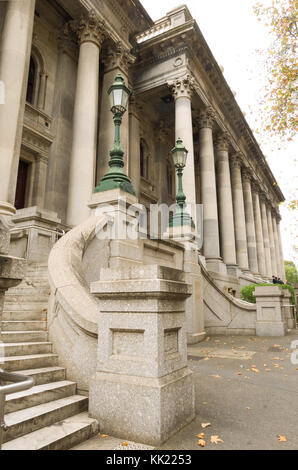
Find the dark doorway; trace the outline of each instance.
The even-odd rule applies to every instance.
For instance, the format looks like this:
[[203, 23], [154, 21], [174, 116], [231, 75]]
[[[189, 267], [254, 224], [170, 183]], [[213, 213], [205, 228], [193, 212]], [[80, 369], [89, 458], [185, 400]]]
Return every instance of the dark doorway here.
[[20, 159], [19, 164], [17, 182], [16, 192], [15, 203], [15, 207], [18, 211], [18, 209], [22, 209], [25, 207], [26, 195], [27, 184], [29, 171], [29, 166], [30, 164]]

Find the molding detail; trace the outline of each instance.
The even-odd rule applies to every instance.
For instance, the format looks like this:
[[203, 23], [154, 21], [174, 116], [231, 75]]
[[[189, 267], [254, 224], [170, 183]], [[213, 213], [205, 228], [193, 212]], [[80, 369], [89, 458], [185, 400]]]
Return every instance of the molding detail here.
[[169, 86], [175, 99], [175, 100], [182, 97], [191, 99], [192, 95], [194, 91], [195, 80], [194, 79], [190, 74], [188, 74], [183, 77], [179, 78], [178, 78], [172, 81], [168, 82], [168, 86]]

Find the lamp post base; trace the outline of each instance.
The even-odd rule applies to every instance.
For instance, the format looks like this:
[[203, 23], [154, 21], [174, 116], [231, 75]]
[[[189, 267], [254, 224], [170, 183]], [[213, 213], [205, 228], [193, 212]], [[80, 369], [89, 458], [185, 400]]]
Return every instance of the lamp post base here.
[[122, 170], [116, 172], [114, 168], [111, 172], [111, 169], [103, 178], [99, 184], [95, 189], [94, 192], [97, 193], [108, 191], [116, 189], [120, 189], [127, 193], [131, 194], [136, 197], [136, 193], [128, 176], [125, 175]]

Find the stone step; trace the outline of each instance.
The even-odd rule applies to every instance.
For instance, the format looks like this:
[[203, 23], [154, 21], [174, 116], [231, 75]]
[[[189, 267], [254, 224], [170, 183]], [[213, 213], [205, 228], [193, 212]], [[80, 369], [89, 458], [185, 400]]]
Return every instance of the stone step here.
[[10, 298], [10, 296], [16, 296], [21, 295], [28, 296], [32, 295], [32, 293], [35, 295], [42, 296], [46, 298], [48, 298], [50, 293], [50, 289], [47, 285], [47, 287], [33, 287], [27, 284], [23, 285], [24, 284], [20, 284], [20, 285], [14, 288], [10, 288], [6, 293], [5, 298]]
[[3, 331], [2, 333], [1, 340], [5, 343], [12, 343], [33, 342], [46, 342], [48, 338], [48, 332], [46, 331]]
[[35, 306], [35, 304], [41, 304], [42, 306], [48, 303], [49, 297], [48, 295], [39, 295], [35, 293], [33, 289], [31, 289], [31, 292], [19, 294], [13, 294], [8, 292], [5, 296], [5, 306], [9, 306], [9, 310], [12, 305], [22, 305], [26, 306], [26, 304], [31, 304]]
[[47, 310], [47, 302], [42, 301], [40, 302], [36, 301], [32, 298], [29, 302], [28, 299], [24, 301], [21, 300], [16, 302], [8, 302], [8, 304], [5, 300], [4, 308], [4, 312], [9, 311], [13, 312], [32, 311], [30, 310], [38, 311], [42, 312], [43, 310]]
[[4, 444], [2, 448], [4, 450], [67, 450], [80, 443], [91, 438], [99, 432], [99, 426], [97, 421], [88, 417], [88, 412], [83, 412], [46, 427], [37, 431], [32, 432], [22, 437], [10, 441]]
[[58, 365], [58, 356], [55, 354], [37, 354], [33, 355], [18, 356], [8, 357], [4, 357], [2, 360], [1, 367], [6, 371], [18, 371], [26, 369], [41, 368], [56, 366]]
[[35, 342], [29, 343], [4, 343], [4, 357], [10, 357], [22, 355], [24, 356], [28, 355], [45, 354], [52, 352], [52, 343], [48, 342]]
[[63, 398], [75, 395], [76, 391], [76, 383], [68, 381], [59, 381], [61, 382], [56, 382], [40, 385], [35, 386], [28, 390], [21, 392], [9, 395], [6, 397], [5, 408], [5, 413], [12, 413], [20, 410]]
[[18, 331], [16, 332], [25, 331], [42, 331], [46, 330], [47, 325], [47, 321], [3, 321], [2, 324], [2, 332], [9, 332]]
[[53, 401], [22, 410], [11, 413], [5, 414], [5, 421], [7, 428], [4, 434], [3, 442], [7, 442], [35, 431], [60, 421], [87, 410], [88, 404], [88, 399], [85, 397], [77, 395], [72, 395], [72, 396]]
[[48, 367], [31, 369], [27, 369], [18, 371], [18, 373], [28, 376], [33, 376], [36, 386], [59, 381], [64, 381], [66, 378], [66, 369], [62, 367], [56, 366]]
[[45, 320], [47, 316], [47, 312], [42, 312], [42, 309], [38, 310], [20, 311], [4, 311], [2, 316], [2, 320], [5, 321], [45, 321]]

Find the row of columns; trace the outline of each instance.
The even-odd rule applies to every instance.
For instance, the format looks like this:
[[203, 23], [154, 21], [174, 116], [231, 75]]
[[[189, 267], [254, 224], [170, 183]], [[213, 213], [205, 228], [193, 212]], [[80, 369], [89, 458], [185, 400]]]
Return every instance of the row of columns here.
[[[210, 107], [201, 112], [198, 124], [199, 130], [201, 203], [203, 207], [203, 249], [208, 268], [223, 272], [223, 263], [226, 267], [228, 274], [237, 275], [237, 269], [270, 279], [274, 275], [284, 279], [283, 257], [281, 248], [280, 225], [280, 217], [257, 184], [253, 182], [253, 176], [243, 163], [240, 153], [229, 154], [230, 145], [228, 133], [222, 132], [213, 141], [213, 132], [215, 119], [214, 110]], [[185, 171], [184, 183], [187, 200], [189, 204], [196, 204], [197, 200], [194, 180], [195, 176], [193, 152], [193, 130], [191, 101], [194, 85], [191, 77], [187, 75], [169, 83], [175, 100], [176, 126], [176, 138], [181, 136], [186, 146], [190, 150]]]

